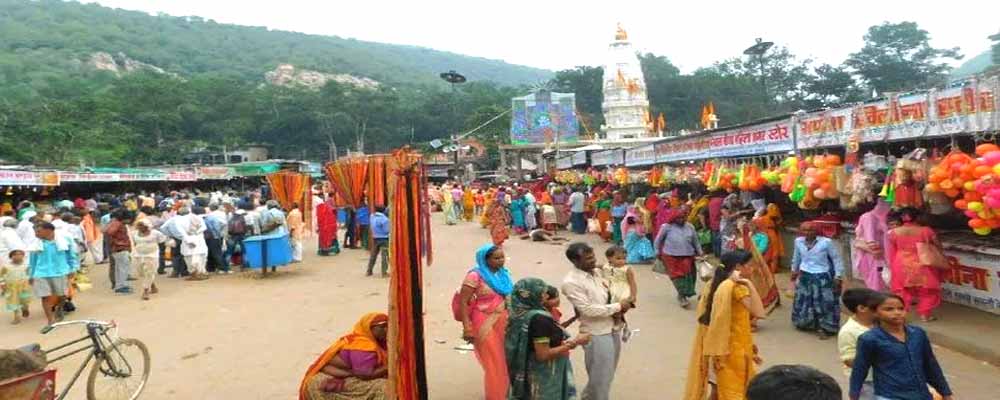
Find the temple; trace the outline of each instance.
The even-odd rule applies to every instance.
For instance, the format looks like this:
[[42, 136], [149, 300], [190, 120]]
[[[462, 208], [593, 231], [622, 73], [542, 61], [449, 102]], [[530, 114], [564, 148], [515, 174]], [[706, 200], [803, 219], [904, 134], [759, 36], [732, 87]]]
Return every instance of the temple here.
[[607, 62], [604, 67], [603, 84], [603, 101], [602, 106], [605, 123], [601, 128], [605, 139], [616, 141], [655, 136], [655, 130], [650, 127], [655, 124], [649, 113], [649, 105], [646, 86], [640, 62], [628, 38], [627, 32], [619, 25], [614, 40], [609, 46]]

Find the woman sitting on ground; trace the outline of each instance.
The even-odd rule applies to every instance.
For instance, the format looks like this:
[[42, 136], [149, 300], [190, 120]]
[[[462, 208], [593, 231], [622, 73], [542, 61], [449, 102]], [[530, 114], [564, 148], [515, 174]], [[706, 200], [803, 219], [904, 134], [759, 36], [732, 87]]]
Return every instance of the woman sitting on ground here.
[[355, 325], [352, 332], [340, 338], [312, 364], [303, 378], [299, 390], [299, 400], [379, 400], [384, 398], [387, 379], [387, 350], [386, 337], [388, 329], [388, 316], [383, 313], [370, 313], [363, 316]]

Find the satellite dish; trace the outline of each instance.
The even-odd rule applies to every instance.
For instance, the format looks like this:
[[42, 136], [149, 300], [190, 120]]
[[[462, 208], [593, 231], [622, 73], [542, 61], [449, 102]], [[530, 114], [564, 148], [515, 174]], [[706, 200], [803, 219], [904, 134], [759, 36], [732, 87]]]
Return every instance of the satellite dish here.
[[774, 45], [774, 42], [764, 41], [760, 38], [757, 38], [754, 45], [749, 47], [742, 52], [746, 55], [755, 55], [759, 56], [762, 55], [770, 48]]

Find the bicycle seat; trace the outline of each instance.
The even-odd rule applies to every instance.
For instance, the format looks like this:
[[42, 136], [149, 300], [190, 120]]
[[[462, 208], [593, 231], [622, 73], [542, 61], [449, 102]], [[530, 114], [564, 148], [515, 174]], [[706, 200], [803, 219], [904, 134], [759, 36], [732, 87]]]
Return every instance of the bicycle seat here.
[[39, 343], [30, 343], [32, 344], [25, 345], [18, 348], [15, 350], [18, 350], [30, 353], [40, 353], [41, 351], [41, 347]]

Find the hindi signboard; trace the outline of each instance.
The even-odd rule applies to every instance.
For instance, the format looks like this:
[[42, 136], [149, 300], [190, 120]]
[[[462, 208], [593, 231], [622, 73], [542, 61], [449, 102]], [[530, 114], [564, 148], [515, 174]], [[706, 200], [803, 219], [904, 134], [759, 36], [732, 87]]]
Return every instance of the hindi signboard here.
[[1000, 255], [988, 254], [977, 252], [948, 249], [946, 244], [945, 254], [951, 264], [951, 268], [942, 271], [942, 298], [947, 301], [960, 304], [996, 314], [1000, 314]]
[[0, 185], [7, 186], [58, 186], [60, 182], [58, 172], [41, 172], [27, 171], [5, 170], [0, 170]]
[[649, 165], [655, 163], [657, 160], [654, 144], [648, 144], [626, 150], [625, 155], [625, 165], [628, 167], [633, 167]]
[[735, 129], [713, 132], [710, 137], [709, 149], [710, 157], [735, 157], [785, 152], [792, 150], [793, 146], [789, 120], [785, 119], [773, 122], [753, 125]]
[[596, 166], [601, 166], [620, 165], [624, 164], [624, 150], [620, 149], [614, 149], [610, 150], [599, 151], [591, 153], [591, 165]]

